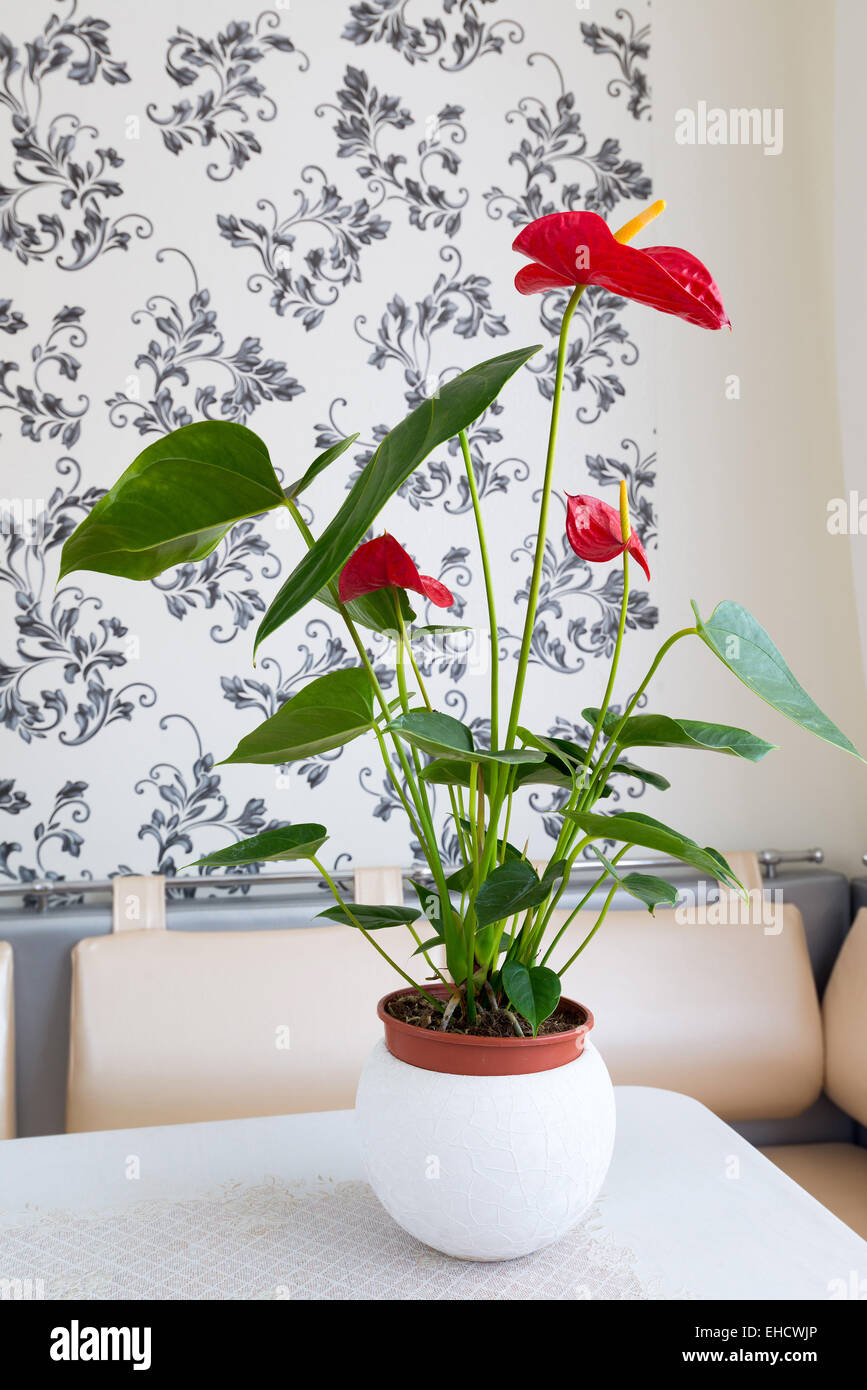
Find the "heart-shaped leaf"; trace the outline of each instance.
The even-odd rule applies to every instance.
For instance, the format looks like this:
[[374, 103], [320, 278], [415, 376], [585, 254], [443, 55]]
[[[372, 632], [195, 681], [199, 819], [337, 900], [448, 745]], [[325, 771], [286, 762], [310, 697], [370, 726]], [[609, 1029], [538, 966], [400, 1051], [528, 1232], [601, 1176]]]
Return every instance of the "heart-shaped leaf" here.
[[505, 863], [494, 869], [479, 889], [475, 902], [476, 917], [479, 928], [504, 919], [527, 905], [525, 899], [532, 896], [539, 886], [539, 878], [533, 866], [525, 859], [516, 859]]
[[[388, 927], [411, 924], [419, 918], [419, 912], [409, 907], [393, 905], [372, 905], [350, 904], [349, 909], [356, 920], [367, 931]], [[322, 918], [344, 925], [356, 926], [348, 912], [338, 905], [317, 914], [317, 918]]]
[[231, 845], [182, 867], [235, 867], [269, 861], [307, 859], [315, 855], [328, 837], [325, 827], [315, 823], [305, 823], [271, 829]]
[[81, 568], [146, 581], [177, 565], [198, 561], [210, 553], [235, 523], [283, 504], [283, 490], [272, 466], [266, 446], [256, 434], [240, 424], [226, 421], [203, 421], [186, 425], [146, 446], [64, 543], [59, 578]]
[[586, 832], [596, 837], [657, 850], [695, 868], [713, 878], [727, 883], [745, 898], [747, 893], [722, 855], [710, 847], [700, 847], [695, 841], [648, 816], [634, 812], [616, 812], [605, 816], [594, 812], [564, 810], [563, 815], [577, 824]]
[[478, 927], [482, 928], [537, 905], [546, 899], [556, 881], [561, 878], [567, 866], [565, 860], [559, 860], [549, 865], [540, 879], [532, 865], [524, 859], [507, 861], [492, 871], [480, 887], [474, 903]]
[[362, 667], [348, 667], [326, 674], [311, 682], [282, 706], [277, 712], [244, 738], [223, 763], [260, 763], [277, 765], [315, 755], [344, 745], [374, 726], [374, 700], [368, 676]]
[[615, 865], [594, 845], [592, 849], [611, 877], [617, 881], [622, 889], [645, 904], [651, 914], [655, 913], [655, 908], [661, 904], [674, 905], [678, 898], [678, 891], [672, 884], [651, 875], [633, 872], [621, 874]]
[[293, 501], [314, 482], [317, 477], [352, 445], [359, 436], [357, 432], [352, 435], [343, 439], [331, 446], [318, 456], [301, 477], [284, 489], [284, 494], [287, 500]]
[[491, 751], [476, 748], [471, 729], [460, 721], [437, 711], [420, 710], [399, 716], [386, 728], [432, 756], [486, 765], [517, 765], [542, 762], [544, 755], [539, 751], [528, 749], [499, 750]]
[[[741, 728], [721, 724], [677, 718], [659, 714], [630, 716], [617, 736], [617, 743], [622, 748], [637, 746], [677, 747], [719, 752], [740, 757], [755, 763], [759, 761], [777, 746]], [[603, 724], [604, 733], [611, 734], [619, 721], [619, 717], [609, 712]], [[599, 713], [599, 709], [589, 708], [582, 711], [583, 717], [594, 726]]]
[[854, 745], [815, 703], [797, 681], [767, 633], [750, 613], [734, 602], [724, 601], [717, 606], [705, 624], [693, 600], [699, 635], [714, 654], [748, 687], [774, 708], [807, 731], [857, 757], [861, 757]]
[[544, 966], [528, 966], [512, 961], [504, 965], [501, 976], [503, 987], [511, 1003], [518, 1013], [530, 1023], [534, 1038], [538, 1033], [539, 1027], [556, 1009], [560, 999], [561, 989], [560, 979], [555, 972]]
[[475, 366], [442, 386], [435, 398], [426, 400], [387, 434], [361, 473], [334, 518], [283, 585], [260, 624], [256, 638], [256, 646], [313, 599], [327, 583], [336, 576], [390, 498], [432, 451], [467, 426], [490, 406], [511, 376], [540, 348], [534, 347], [517, 349]]

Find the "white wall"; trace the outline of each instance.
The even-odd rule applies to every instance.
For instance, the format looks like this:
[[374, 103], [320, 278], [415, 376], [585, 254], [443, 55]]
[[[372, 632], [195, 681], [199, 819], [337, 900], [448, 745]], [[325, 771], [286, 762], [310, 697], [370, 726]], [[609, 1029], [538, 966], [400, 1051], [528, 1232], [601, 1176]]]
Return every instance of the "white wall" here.
[[[867, 9], [862, 0], [837, 0], [834, 108], [834, 157], [835, 201], [834, 246], [838, 394], [845, 488], [865, 496], [865, 454], [862, 405], [867, 358], [864, 339], [864, 325], [867, 320], [867, 263], [864, 256], [867, 243], [867, 199], [864, 180], [863, 75], [861, 58], [867, 39]], [[851, 547], [864, 662], [867, 666], [867, 544], [860, 533], [852, 536]]]
[[[735, 330], [698, 352], [676, 320], [657, 319], [656, 354], [660, 427], [660, 541], [656, 588], [666, 626], [694, 595], [706, 612], [721, 598], [738, 599], [762, 621], [809, 692], [861, 748], [867, 749], [867, 709], [849, 540], [828, 535], [827, 502], [864, 478], [862, 437], [857, 438], [844, 482], [836, 390], [834, 275], [834, 6], [791, 0], [664, 0], [654, 6], [655, 164], [656, 192], [670, 201], [670, 226], [658, 238], [689, 246], [714, 268]], [[666, 666], [656, 694], [659, 708], [743, 724], [783, 745], [758, 767], [719, 760], [699, 776], [686, 776], [686, 755], [666, 804], [668, 819], [723, 847], [822, 845], [830, 864], [855, 873], [867, 848], [867, 768], [810, 737], [756, 701], [703, 652], [683, 643]], [[784, 148], [777, 158], [757, 148], [676, 145], [674, 112], [702, 100], [710, 105], [784, 108]], [[863, 131], [858, 37], [842, 30], [838, 42], [854, 122], [840, 149], [851, 150], [847, 173], [858, 196], [863, 197]], [[840, 379], [844, 411], [862, 411], [863, 373], [852, 379], [845, 356]], [[863, 313], [845, 301], [838, 345], [847, 353], [863, 329]], [[864, 6], [843, 5], [842, 24], [865, 24]], [[741, 400], [725, 400], [726, 375], [740, 376]], [[848, 256], [862, 268], [864, 223]], [[862, 542], [857, 548], [862, 596], [865, 574]]]

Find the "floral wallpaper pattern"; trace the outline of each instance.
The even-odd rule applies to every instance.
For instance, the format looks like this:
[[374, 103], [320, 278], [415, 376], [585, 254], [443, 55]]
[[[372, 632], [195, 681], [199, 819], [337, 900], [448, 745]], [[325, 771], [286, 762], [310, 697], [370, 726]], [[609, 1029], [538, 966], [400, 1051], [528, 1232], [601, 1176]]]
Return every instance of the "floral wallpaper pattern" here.
[[[138, 586], [84, 571], [55, 588], [60, 544], [150, 437], [202, 417], [246, 422], [266, 439], [278, 469], [292, 476], [339, 436], [360, 431], [346, 458], [305, 495], [310, 526], [322, 524], [389, 428], [452, 372], [518, 343], [541, 341], [543, 349], [471, 431], [471, 457], [487, 516], [501, 596], [499, 656], [507, 672], [519, 641], [530, 573], [539, 454], [552, 389], [561, 293], [522, 301], [512, 290], [514, 233], [529, 220], [559, 208], [592, 209], [618, 224], [649, 196], [649, 2], [571, 8], [562, 0], [290, 0], [264, 10], [246, 0], [193, 0], [80, 10], [75, 0], [0, 3], [0, 596], [0, 879], [17, 883], [175, 870], [195, 856], [286, 820], [323, 820], [332, 863], [412, 863], [414, 849], [395, 796], [365, 743], [282, 769], [219, 767], [219, 759], [312, 676], [356, 661], [333, 614], [310, 610], [268, 643], [254, 668], [251, 635], [287, 567], [297, 560], [297, 538], [270, 515], [238, 524], [209, 558]], [[565, 491], [614, 489], [625, 477], [644, 546], [656, 546], [654, 409], [641, 351], [644, 310], [592, 288], [579, 304], [567, 366], [558, 481], [560, 512], [550, 533], [531, 669], [531, 704], [541, 730], [583, 738], [580, 710], [598, 694], [597, 658], [610, 652], [618, 616], [620, 572], [583, 563], [567, 546], [561, 523]], [[454, 446], [432, 455], [389, 505], [382, 521], [458, 595], [455, 618], [478, 626], [478, 561], [468, 491]], [[485, 735], [486, 645], [479, 638], [421, 655], [442, 705]], [[557, 792], [533, 795], [523, 830], [539, 854], [556, 829]], [[629, 624], [650, 633], [659, 617], [644, 589], [629, 599]], [[388, 683], [387, 653], [372, 636], [371, 654]], [[451, 824], [441, 815], [443, 845], [453, 853]]]

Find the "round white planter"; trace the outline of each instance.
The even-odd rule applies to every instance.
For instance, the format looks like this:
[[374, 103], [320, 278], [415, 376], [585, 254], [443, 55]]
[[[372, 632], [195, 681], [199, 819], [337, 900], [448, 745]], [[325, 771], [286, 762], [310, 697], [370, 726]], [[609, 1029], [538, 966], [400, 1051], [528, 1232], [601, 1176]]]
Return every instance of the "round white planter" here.
[[364, 1160], [373, 1189], [387, 1211], [408, 1232], [427, 1245], [457, 1258], [488, 1261], [522, 1257], [558, 1240], [574, 1227], [600, 1190], [611, 1159], [615, 1127], [614, 1095], [607, 1068], [589, 1039], [578, 1059], [548, 1071], [511, 1076], [462, 1076], [424, 1070], [394, 1058], [382, 1040], [374, 1047], [361, 1074], [356, 1104]]

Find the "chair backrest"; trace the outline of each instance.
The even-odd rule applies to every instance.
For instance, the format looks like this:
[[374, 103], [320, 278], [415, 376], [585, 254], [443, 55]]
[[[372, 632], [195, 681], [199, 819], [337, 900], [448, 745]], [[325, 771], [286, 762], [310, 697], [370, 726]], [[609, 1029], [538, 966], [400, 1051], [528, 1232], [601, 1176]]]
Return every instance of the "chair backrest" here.
[[[823, 1059], [820, 1013], [801, 917], [795, 907], [775, 908], [776, 920], [754, 925], [728, 920], [689, 923], [679, 910], [613, 912], [563, 978], [563, 993], [592, 1009], [596, 1022], [593, 1035], [615, 1083], [655, 1086], [689, 1094], [729, 1121], [795, 1116], [812, 1103], [821, 1092]], [[555, 966], [570, 958], [592, 927], [596, 916], [582, 911], [570, 925], [550, 963]]]
[[15, 1117], [15, 1075], [13, 959], [12, 947], [6, 942], [0, 942], [0, 1139], [14, 1138], [16, 1132]]
[[[114, 935], [81, 940], [73, 951], [67, 1114], [67, 1131], [94, 1130], [351, 1107], [364, 1058], [382, 1033], [375, 1006], [380, 996], [400, 985], [400, 978], [354, 928], [331, 925], [282, 931], [198, 933], [121, 925]], [[386, 950], [418, 981], [425, 976], [418, 957], [408, 966], [415, 943], [403, 928], [389, 930]], [[125, 902], [135, 901], [135, 894], [121, 894]]]
[[867, 1125], [867, 908], [861, 908], [844, 942], [827, 985], [822, 1006], [825, 1041], [825, 1091], [835, 1103], [863, 1125]]

